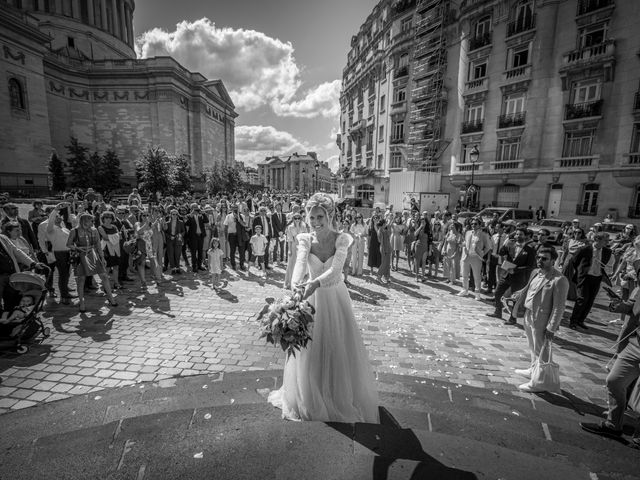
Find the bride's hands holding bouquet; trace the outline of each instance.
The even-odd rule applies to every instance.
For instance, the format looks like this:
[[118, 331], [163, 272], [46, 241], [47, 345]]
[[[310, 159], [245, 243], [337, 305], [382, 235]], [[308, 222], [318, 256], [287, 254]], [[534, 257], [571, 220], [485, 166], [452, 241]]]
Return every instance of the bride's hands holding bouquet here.
[[299, 295], [301, 301], [307, 300], [315, 291], [319, 286], [319, 282], [316, 280], [312, 280], [307, 282], [300, 284], [295, 288], [295, 295]]

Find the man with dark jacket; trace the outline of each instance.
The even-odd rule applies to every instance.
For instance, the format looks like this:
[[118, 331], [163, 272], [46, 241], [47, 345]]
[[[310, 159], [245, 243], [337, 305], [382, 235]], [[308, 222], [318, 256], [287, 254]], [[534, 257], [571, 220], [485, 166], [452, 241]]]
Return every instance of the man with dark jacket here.
[[252, 227], [254, 232], [256, 226], [262, 226], [262, 233], [267, 239], [267, 248], [264, 255], [264, 261], [265, 269], [269, 269], [269, 246], [274, 234], [274, 229], [271, 221], [271, 217], [268, 215], [266, 206], [263, 205], [259, 207], [259, 215], [254, 218]]
[[271, 221], [273, 228], [273, 236], [276, 241], [276, 245], [274, 249], [274, 256], [273, 260], [275, 261], [277, 256], [280, 262], [285, 262], [285, 241], [281, 241], [285, 234], [287, 223], [285, 214], [282, 211], [282, 203], [275, 203], [275, 212], [271, 216]]
[[[500, 280], [496, 289], [493, 301], [495, 309], [494, 314], [487, 314], [491, 317], [501, 319], [502, 317], [502, 296], [510, 289], [513, 293], [525, 287], [533, 270], [536, 265], [535, 251], [531, 246], [526, 243], [527, 239], [527, 229], [520, 226], [516, 228], [514, 236], [515, 244], [514, 246], [505, 245], [499, 254], [505, 258], [508, 263], [501, 264], [507, 267], [502, 269], [506, 271], [504, 278]], [[504, 324], [513, 325], [516, 323], [515, 317], [511, 316]]]
[[577, 298], [570, 319], [570, 328], [574, 329], [578, 326], [585, 329], [588, 328], [585, 323], [586, 318], [592, 307], [596, 296], [599, 290], [603, 277], [606, 277], [605, 268], [612, 256], [612, 251], [606, 245], [608, 241], [608, 234], [605, 232], [598, 232], [594, 234], [593, 244], [584, 246], [577, 251], [572, 259], [574, 275], [573, 281], [576, 285], [577, 289]]
[[192, 273], [196, 273], [200, 270], [206, 270], [202, 264], [202, 254], [204, 238], [206, 234], [205, 225], [209, 223], [207, 216], [202, 214], [199, 206], [195, 203], [191, 205], [191, 213], [187, 218], [185, 223], [187, 243], [191, 254]]

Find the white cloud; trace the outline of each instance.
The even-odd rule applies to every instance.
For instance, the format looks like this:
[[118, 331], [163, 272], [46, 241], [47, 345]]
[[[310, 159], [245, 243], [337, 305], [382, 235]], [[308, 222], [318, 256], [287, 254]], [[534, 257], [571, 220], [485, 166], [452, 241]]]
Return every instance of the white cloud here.
[[255, 166], [256, 163], [264, 161], [265, 157], [273, 155], [283, 155], [290, 154], [294, 152], [305, 153], [308, 151], [314, 151], [313, 147], [307, 145], [288, 132], [278, 130], [271, 126], [236, 126], [235, 133], [236, 160], [240, 161], [244, 161], [246, 166]]
[[273, 108], [276, 114], [283, 116], [289, 116], [307, 118], [312, 118], [317, 116], [321, 116], [329, 118], [335, 118], [339, 116], [340, 110], [339, 98], [340, 98], [341, 80], [333, 80], [335, 81], [323, 83], [316, 87], [305, 92], [303, 100], [296, 100], [289, 103], [274, 103]]
[[252, 30], [225, 28], [219, 28], [206, 17], [192, 22], [184, 21], [177, 24], [174, 32], [168, 32], [158, 28], [143, 33], [136, 39], [136, 50], [139, 57], [171, 56], [189, 70], [199, 72], [209, 79], [222, 79], [237, 107], [250, 111], [268, 104], [277, 115], [305, 118], [324, 117], [336, 117], [339, 113], [340, 80], [327, 82], [310, 89], [300, 98], [296, 99], [302, 84], [299, 68], [294, 57], [294, 49], [291, 43], [272, 38], [263, 33]]
[[339, 156], [337, 155], [333, 155], [326, 159], [327, 160], [330, 170], [335, 172], [337, 169], [339, 165]]

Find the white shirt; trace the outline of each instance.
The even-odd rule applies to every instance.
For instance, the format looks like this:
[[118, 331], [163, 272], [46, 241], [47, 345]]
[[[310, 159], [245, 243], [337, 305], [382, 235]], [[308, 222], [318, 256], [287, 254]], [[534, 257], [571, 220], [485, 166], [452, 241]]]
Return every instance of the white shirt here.
[[258, 256], [264, 255], [267, 244], [267, 238], [262, 234], [256, 234], [250, 238], [250, 242], [251, 248], [252, 246], [252, 251], [253, 255]]
[[546, 281], [546, 278], [544, 274], [538, 273], [536, 277], [532, 280], [527, 291], [526, 299], [524, 304], [525, 308], [531, 310], [533, 306], [533, 300], [540, 287], [542, 283]]
[[591, 264], [587, 275], [598, 276], [602, 275], [601, 265], [602, 249], [593, 248], [593, 254]]
[[[227, 226], [227, 230], [228, 234], [235, 234], [237, 233], [236, 228], [236, 223], [235, 218], [233, 213], [229, 213], [226, 217], [224, 221], [224, 225]], [[238, 214], [239, 219], [240, 218], [240, 214]]]

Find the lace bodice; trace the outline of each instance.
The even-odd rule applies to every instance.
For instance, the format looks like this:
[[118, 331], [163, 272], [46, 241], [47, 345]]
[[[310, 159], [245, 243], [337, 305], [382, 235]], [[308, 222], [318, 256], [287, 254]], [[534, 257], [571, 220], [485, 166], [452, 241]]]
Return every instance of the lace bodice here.
[[342, 273], [344, 264], [346, 260], [349, 246], [353, 240], [350, 235], [342, 233], [338, 235], [335, 245], [336, 249], [335, 254], [323, 262], [314, 254], [310, 252], [312, 238], [312, 234], [301, 233], [297, 236], [298, 244], [297, 258], [292, 279], [292, 285], [295, 286], [303, 281], [305, 274], [309, 273], [310, 279], [318, 279], [322, 288], [335, 286], [343, 282], [343, 277]]

